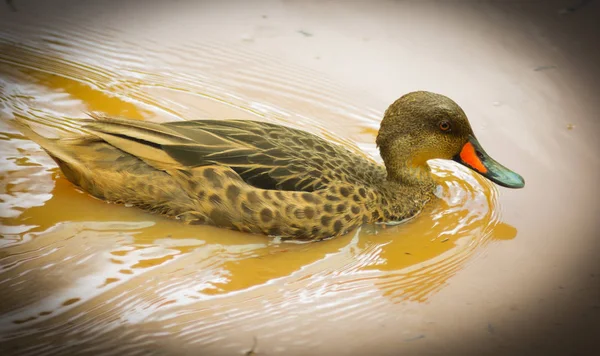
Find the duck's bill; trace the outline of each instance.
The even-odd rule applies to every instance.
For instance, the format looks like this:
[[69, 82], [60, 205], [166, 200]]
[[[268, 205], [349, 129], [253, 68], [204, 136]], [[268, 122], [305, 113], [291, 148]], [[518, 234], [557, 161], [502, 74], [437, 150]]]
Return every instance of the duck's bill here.
[[524, 179], [518, 174], [503, 166], [490, 157], [483, 149], [475, 137], [470, 136], [468, 141], [462, 148], [460, 153], [453, 158], [456, 161], [468, 167], [497, 184], [509, 188], [520, 188], [524, 187]]

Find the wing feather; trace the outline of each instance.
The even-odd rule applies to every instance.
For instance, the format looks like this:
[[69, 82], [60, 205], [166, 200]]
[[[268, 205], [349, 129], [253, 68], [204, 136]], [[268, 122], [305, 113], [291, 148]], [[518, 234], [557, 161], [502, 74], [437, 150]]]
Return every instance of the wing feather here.
[[313, 191], [321, 188], [330, 181], [334, 174], [326, 163], [332, 159], [332, 153], [342, 159], [345, 154], [344, 162], [352, 162], [356, 156], [343, 148], [307, 132], [269, 123], [244, 120], [205, 120], [172, 122], [161, 124], [141, 121], [95, 117], [96, 121], [90, 121], [84, 128], [115, 147], [135, 156], [160, 169], [175, 169], [183, 170], [201, 166], [220, 165], [230, 167], [248, 184], [265, 189]]

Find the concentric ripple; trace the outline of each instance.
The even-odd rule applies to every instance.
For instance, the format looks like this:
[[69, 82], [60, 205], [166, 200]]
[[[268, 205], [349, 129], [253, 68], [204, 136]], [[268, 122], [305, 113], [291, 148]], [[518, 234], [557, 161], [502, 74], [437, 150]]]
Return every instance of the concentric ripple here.
[[187, 120], [207, 117], [259, 119], [302, 128], [347, 146], [359, 153], [378, 157], [373, 140], [384, 106], [374, 110], [319, 75], [240, 48], [198, 42], [187, 47], [158, 46], [150, 41], [127, 41], [127, 33], [98, 32], [64, 22], [60, 28], [39, 24], [35, 29], [15, 23], [12, 32], [0, 33], [0, 113], [1, 117], [0, 208], [0, 336], [6, 348], [27, 355], [62, 355], [70, 350], [98, 354], [151, 354], [168, 344], [201, 345], [209, 355], [211, 350], [238, 352], [244, 345], [230, 335], [253, 335], [309, 345], [315, 322], [335, 324], [347, 319], [372, 320], [385, 317], [387, 305], [423, 301], [440, 289], [493, 238], [514, 238], [515, 229], [500, 222], [494, 186], [451, 162], [432, 162], [433, 169], [440, 182], [439, 197], [417, 217], [400, 225], [367, 225], [347, 236], [312, 244], [279, 243], [266, 238], [207, 227], [190, 227], [127, 207], [108, 204], [77, 190], [59, 174], [54, 162], [38, 147], [10, 126], [14, 117], [21, 116], [58, 124], [46, 127], [48, 135], [70, 130], [65, 119], [83, 118], [88, 110], [143, 120]]

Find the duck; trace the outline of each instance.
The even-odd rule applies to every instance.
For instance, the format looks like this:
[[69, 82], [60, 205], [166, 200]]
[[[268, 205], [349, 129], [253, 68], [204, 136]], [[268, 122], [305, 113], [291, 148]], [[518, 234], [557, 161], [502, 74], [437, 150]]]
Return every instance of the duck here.
[[97, 198], [138, 208], [179, 220], [186, 224], [210, 225], [244, 232], [305, 241], [321, 240], [345, 234], [365, 224], [402, 221], [417, 215], [428, 202], [435, 198], [436, 180], [427, 161], [434, 159], [454, 160], [502, 187], [524, 188], [524, 179], [518, 174], [501, 165], [487, 154], [475, 136], [466, 115], [460, 106], [447, 96], [426, 91], [415, 91], [403, 95], [389, 106], [384, 114], [375, 140], [384, 164], [306, 131], [266, 122], [247, 120], [196, 120], [159, 123], [106, 116], [91, 112], [89, 118], [79, 120], [81, 133], [72, 137], [49, 138], [36, 132], [26, 118], [16, 118], [17, 123], [23, 134], [41, 146], [57, 164], [65, 178], [81, 189]]

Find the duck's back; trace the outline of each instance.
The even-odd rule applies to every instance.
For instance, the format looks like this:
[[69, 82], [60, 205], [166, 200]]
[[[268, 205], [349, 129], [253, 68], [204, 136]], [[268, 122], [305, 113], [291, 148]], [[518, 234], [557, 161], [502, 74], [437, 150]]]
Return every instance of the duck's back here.
[[258, 188], [291, 191], [303, 191], [310, 192], [321, 189], [333, 182], [346, 182], [352, 184], [368, 184], [385, 178], [384, 168], [362, 155], [350, 151], [344, 147], [327, 141], [311, 133], [279, 125], [262, 122], [242, 120], [199, 120], [167, 123], [163, 125], [190, 139], [194, 143], [175, 145], [163, 145], [163, 149], [174, 159], [183, 165], [193, 167], [216, 165], [228, 166], [240, 175], [245, 182]]

